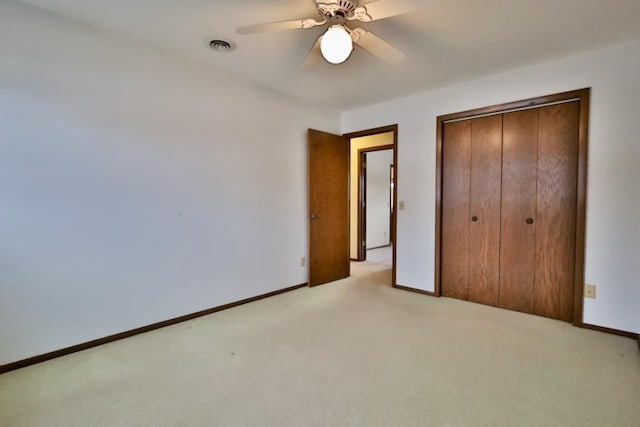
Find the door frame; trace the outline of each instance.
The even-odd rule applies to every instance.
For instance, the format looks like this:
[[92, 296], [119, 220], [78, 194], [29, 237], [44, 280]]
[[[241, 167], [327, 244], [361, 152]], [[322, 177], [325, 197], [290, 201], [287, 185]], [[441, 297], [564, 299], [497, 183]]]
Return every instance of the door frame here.
[[[358, 199], [357, 220], [357, 257], [356, 261], [366, 261], [366, 247], [364, 243], [366, 242], [366, 202], [367, 186], [366, 181], [367, 171], [363, 161], [367, 153], [388, 150], [394, 150], [395, 146], [391, 144], [366, 148], [358, 150], [358, 163], [357, 165], [358, 173], [357, 177], [358, 181], [358, 186], [357, 195]], [[390, 214], [390, 224], [392, 224], [393, 219]], [[390, 230], [390, 240], [391, 238], [391, 232]]]
[[391, 188], [390, 207], [389, 212], [390, 210], [390, 231], [389, 229], [390, 237], [390, 241], [392, 245], [395, 238], [393, 225], [394, 217], [396, 213], [394, 201], [395, 185], [395, 164], [391, 164], [390, 167], [389, 180]]
[[441, 273], [442, 223], [442, 184], [443, 128], [445, 123], [527, 109], [538, 108], [548, 105], [575, 101], [579, 102], [580, 112], [578, 146], [578, 160], [577, 181], [575, 255], [573, 313], [572, 323], [576, 326], [584, 326], [583, 320], [585, 251], [587, 176], [587, 159], [589, 112], [590, 104], [590, 87], [576, 90], [485, 107], [437, 117], [436, 138], [436, 208], [434, 296], [441, 296]]
[[[393, 149], [394, 180], [393, 205], [394, 212], [397, 212], [393, 216], [391, 225], [394, 238], [391, 243], [392, 249], [392, 281], [391, 286], [397, 287], [396, 278], [397, 251], [397, 213], [398, 175], [398, 124], [394, 124], [355, 132], [342, 134], [349, 139], [349, 145], [351, 148], [351, 139], [361, 137], [391, 132], [393, 133], [393, 144], [385, 146]], [[360, 209], [362, 205], [360, 202], [358, 205], [358, 219], [360, 222]], [[358, 255], [362, 247], [360, 243], [358, 246]], [[360, 235], [357, 242], [362, 242]], [[358, 225], [358, 234], [360, 234], [360, 228]], [[360, 190], [357, 191], [360, 195]], [[360, 169], [358, 173], [360, 174]]]

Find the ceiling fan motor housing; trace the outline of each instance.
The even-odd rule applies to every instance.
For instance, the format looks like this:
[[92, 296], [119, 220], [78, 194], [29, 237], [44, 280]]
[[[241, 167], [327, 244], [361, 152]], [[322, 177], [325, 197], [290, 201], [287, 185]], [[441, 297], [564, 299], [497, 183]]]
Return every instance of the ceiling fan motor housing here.
[[337, 18], [341, 18], [342, 20], [353, 17], [358, 6], [358, 1], [340, 0], [335, 2], [329, 3], [318, 3], [318, 13], [327, 20], [331, 20]]

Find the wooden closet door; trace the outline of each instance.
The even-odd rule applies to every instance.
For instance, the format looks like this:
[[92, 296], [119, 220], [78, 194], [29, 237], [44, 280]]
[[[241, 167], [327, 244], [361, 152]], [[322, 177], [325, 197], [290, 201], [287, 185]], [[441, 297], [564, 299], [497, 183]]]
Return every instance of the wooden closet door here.
[[469, 225], [469, 291], [468, 300], [489, 305], [498, 305], [499, 288], [500, 242], [502, 138], [502, 115], [495, 115], [471, 120], [471, 160], [469, 217], [465, 218]]
[[586, 112], [589, 90], [571, 92], [438, 117], [441, 176], [440, 211], [439, 286], [436, 291], [443, 295], [566, 321], [579, 320], [582, 290], [584, 237], [584, 170], [586, 135]]
[[443, 296], [464, 299], [468, 299], [469, 245], [469, 205], [470, 183], [471, 139], [471, 121], [463, 121], [444, 124], [443, 131], [444, 143], [442, 149], [442, 209], [441, 270], [441, 291]]
[[538, 155], [536, 249], [534, 313], [548, 317], [567, 321], [571, 321], [573, 314], [573, 289], [574, 285], [577, 197], [577, 183], [579, 120], [580, 109], [578, 101], [540, 108]]
[[501, 240], [500, 251], [500, 288], [499, 305], [504, 308], [531, 313], [534, 308], [535, 263], [538, 166], [539, 109], [532, 109], [504, 114], [503, 121], [503, 153]]

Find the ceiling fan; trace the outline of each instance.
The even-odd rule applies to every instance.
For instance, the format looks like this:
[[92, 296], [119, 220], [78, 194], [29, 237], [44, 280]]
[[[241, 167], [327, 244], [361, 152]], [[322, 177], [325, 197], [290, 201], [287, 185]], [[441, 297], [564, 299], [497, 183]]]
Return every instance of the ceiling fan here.
[[405, 57], [404, 53], [364, 28], [351, 28], [345, 24], [350, 21], [370, 22], [410, 12], [418, 7], [419, 0], [377, 0], [361, 5], [359, 0], [315, 0], [317, 11], [320, 16], [320, 21], [312, 18], [245, 26], [237, 29], [238, 34], [247, 34], [272, 31], [296, 29], [307, 29], [327, 25], [329, 29], [318, 37], [312, 48], [304, 65], [303, 69], [308, 70], [317, 65], [322, 58], [333, 64], [340, 64], [347, 60], [352, 52], [354, 43], [384, 61], [392, 65], [401, 62]]

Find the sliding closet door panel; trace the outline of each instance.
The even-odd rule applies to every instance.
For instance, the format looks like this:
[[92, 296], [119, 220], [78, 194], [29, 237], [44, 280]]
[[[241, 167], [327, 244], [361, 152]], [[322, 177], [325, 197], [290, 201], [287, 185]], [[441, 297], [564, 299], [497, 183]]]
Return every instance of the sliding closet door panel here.
[[470, 198], [470, 218], [466, 218], [470, 222], [469, 242], [469, 300], [480, 303], [491, 305], [498, 305], [499, 278], [501, 187], [502, 129], [502, 115], [495, 115], [471, 120], [471, 175]]
[[464, 299], [468, 299], [469, 209], [471, 127], [470, 120], [444, 124], [443, 134], [444, 140], [442, 158], [442, 208], [441, 285], [442, 295]]
[[578, 101], [540, 108], [540, 133], [538, 149], [538, 186], [537, 209], [536, 264], [535, 306], [534, 313], [553, 318], [570, 321], [573, 315], [573, 298], [575, 255], [577, 184], [579, 109]]
[[539, 123], [539, 115], [538, 108], [505, 114], [503, 118], [503, 160], [501, 238], [500, 255], [500, 307], [532, 313], [534, 305], [536, 219], [537, 154]]

